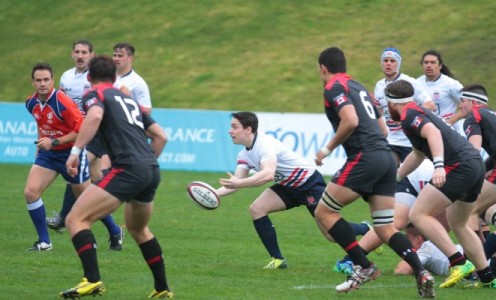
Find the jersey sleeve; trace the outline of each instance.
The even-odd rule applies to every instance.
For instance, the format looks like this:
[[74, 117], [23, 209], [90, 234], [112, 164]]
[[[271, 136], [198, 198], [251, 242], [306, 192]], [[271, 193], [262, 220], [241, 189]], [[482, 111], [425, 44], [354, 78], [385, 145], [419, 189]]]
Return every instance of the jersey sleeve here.
[[100, 106], [103, 110], [104, 108], [104, 106], [102, 102], [98, 96], [98, 94], [96, 90], [91, 90], [83, 96], [83, 101], [82, 99], [84, 111], [88, 111], [90, 107], [91, 107], [94, 105]]
[[156, 122], [151, 116], [142, 113], [143, 122], [145, 130], [147, 129]]
[[132, 92], [135, 99], [140, 105], [147, 108], [151, 108], [152, 106], [150, 94], [148, 86], [144, 80], [140, 80], [138, 84], [134, 90]]
[[75, 132], [79, 132], [80, 127], [83, 121], [83, 117], [77, 106], [73, 100], [62, 91], [57, 91], [57, 97], [58, 101], [66, 108], [60, 112], [66, 123], [69, 128], [71, 128]]
[[420, 113], [416, 110], [412, 109], [408, 109], [406, 113], [404, 118], [402, 118], [401, 123], [401, 125], [404, 131], [419, 136], [422, 128], [426, 124], [431, 122], [426, 115]]
[[463, 128], [467, 139], [474, 135], [482, 135], [482, 133], [480, 125], [476, 120], [473, 113], [472, 112], [467, 115], [467, 116], [463, 124]]
[[237, 162], [236, 167], [238, 168], [247, 169], [245, 170], [250, 170], [251, 168], [249, 164], [246, 156], [244, 151], [240, 151], [237, 156]]
[[352, 100], [348, 97], [344, 87], [340, 84], [337, 83], [333, 85], [331, 89], [327, 89], [327, 87], [324, 91], [324, 97], [326, 101], [326, 104], [332, 108], [337, 112], [339, 112], [344, 106], [352, 104]]

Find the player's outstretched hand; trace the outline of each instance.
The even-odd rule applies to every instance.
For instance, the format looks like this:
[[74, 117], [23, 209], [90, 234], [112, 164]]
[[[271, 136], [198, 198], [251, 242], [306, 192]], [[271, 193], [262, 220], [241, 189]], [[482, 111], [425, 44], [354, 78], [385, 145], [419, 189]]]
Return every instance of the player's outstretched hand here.
[[231, 173], [230, 172], [226, 172], [229, 177], [230, 178], [223, 178], [219, 179], [220, 184], [224, 187], [228, 189], [235, 189], [239, 188], [239, 182], [240, 180]]

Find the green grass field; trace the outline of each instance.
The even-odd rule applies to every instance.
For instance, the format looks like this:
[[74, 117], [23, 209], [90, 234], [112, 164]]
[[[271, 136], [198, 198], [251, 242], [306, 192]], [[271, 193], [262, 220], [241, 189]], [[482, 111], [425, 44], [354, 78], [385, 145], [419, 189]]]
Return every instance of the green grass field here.
[[[253, 227], [247, 207], [263, 188], [246, 189], [222, 199], [220, 208], [211, 212], [195, 206], [186, 196], [185, 185], [192, 180], [201, 180], [215, 186], [224, 174], [184, 172], [163, 172], [162, 183], [156, 198], [154, 215], [150, 226], [162, 245], [166, 261], [168, 279], [177, 299], [418, 299], [413, 277], [393, 276], [393, 270], [399, 258], [388, 248], [383, 255], [370, 254], [370, 258], [379, 265], [384, 274], [375, 281], [367, 284], [357, 291], [349, 294], [337, 294], [334, 290], [335, 285], [341, 283], [345, 277], [331, 271], [334, 262], [343, 256], [343, 251], [336, 245], [326, 241], [304, 208], [273, 214], [271, 218], [277, 229], [280, 245], [289, 265], [289, 269], [272, 271], [262, 269], [269, 259]], [[67, 233], [50, 235], [55, 248], [50, 252], [36, 253], [24, 251], [37, 237], [28, 215], [23, 197], [24, 184], [29, 169], [29, 165], [1, 164], [0, 171], [2, 175], [0, 200], [2, 207], [0, 214], [0, 283], [0, 299], [56, 299], [58, 292], [77, 284], [82, 276], [81, 267]], [[116, 253], [108, 250], [107, 235], [102, 224], [97, 223], [93, 227], [99, 246], [98, 251], [101, 274], [107, 290], [102, 299], [144, 299], [153, 287], [151, 274], [144, 263], [138, 248], [129, 236], [125, 238], [123, 251]], [[494, 290], [464, 290], [454, 289], [437, 289], [439, 299], [494, 299]], [[64, 184], [60, 177], [44, 194], [43, 198], [49, 214], [60, 207]], [[369, 219], [365, 202], [359, 201], [344, 210], [344, 214], [348, 219], [358, 221]], [[123, 223], [122, 207], [113, 215], [119, 224]]]
[[[322, 49], [331, 46], [339, 46], [346, 52], [350, 74], [371, 89], [382, 76], [380, 65], [380, 55], [383, 48], [390, 46], [398, 47], [403, 54], [402, 71], [417, 78], [423, 72], [419, 63], [422, 53], [432, 48], [439, 50], [443, 55], [445, 62], [463, 84], [480, 82], [488, 88], [490, 96], [496, 95], [496, 78], [494, 74], [496, 40], [494, 36], [496, 28], [496, 1], [428, 0], [405, 1], [401, 0], [296, 0], [278, 1], [256, 0], [208, 0], [154, 1], [110, 0], [106, 1], [42, 0], [33, 1], [3, 0], [0, 4], [0, 52], [2, 56], [2, 71], [0, 75], [1, 101], [23, 101], [32, 91], [30, 76], [32, 66], [39, 61], [46, 61], [54, 66], [57, 84], [62, 72], [74, 66], [70, 54], [72, 42], [80, 38], [88, 38], [94, 43], [96, 52], [110, 54], [114, 44], [123, 41], [133, 42], [136, 47], [135, 69], [149, 84], [154, 106], [165, 108], [307, 112], [322, 112], [322, 93], [316, 65], [317, 56]], [[41, 15], [48, 19], [40, 20]]]

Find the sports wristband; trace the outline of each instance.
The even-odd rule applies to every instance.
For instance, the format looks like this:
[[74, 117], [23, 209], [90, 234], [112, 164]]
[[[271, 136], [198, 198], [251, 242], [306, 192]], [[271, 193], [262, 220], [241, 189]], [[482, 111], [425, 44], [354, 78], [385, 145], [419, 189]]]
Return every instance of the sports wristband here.
[[75, 146], [74, 145], [71, 149], [70, 153], [71, 155], [73, 154], [77, 156], [79, 156], [82, 150], [82, 149], [79, 148]]
[[326, 158], [329, 154], [330, 156], [331, 151], [326, 147], [328, 146], [325, 146], [320, 149], [320, 150], [324, 155]]
[[437, 156], [433, 158], [433, 162], [434, 168], [444, 168], [444, 158], [441, 156]]

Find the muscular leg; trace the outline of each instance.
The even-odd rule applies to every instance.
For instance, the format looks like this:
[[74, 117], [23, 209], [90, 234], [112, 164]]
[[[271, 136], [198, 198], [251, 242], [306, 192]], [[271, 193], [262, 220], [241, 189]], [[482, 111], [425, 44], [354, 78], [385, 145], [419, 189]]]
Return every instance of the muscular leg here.
[[269, 188], [262, 192], [262, 194], [251, 204], [249, 209], [253, 222], [255, 228], [264, 246], [272, 258], [284, 259], [279, 247], [277, 237], [276, 231], [267, 214], [278, 211], [282, 211], [286, 209], [286, 205], [274, 191]]

